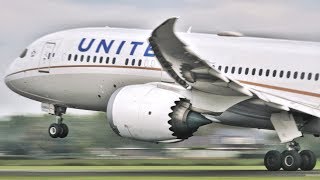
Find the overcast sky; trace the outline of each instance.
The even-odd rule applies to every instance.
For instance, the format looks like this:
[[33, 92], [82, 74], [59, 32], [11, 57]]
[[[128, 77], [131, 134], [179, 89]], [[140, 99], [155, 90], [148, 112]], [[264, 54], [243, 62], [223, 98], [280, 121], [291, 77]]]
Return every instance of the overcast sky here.
[[[152, 29], [168, 18], [174, 16], [180, 17], [178, 24], [178, 30], [185, 31], [192, 25], [194, 32], [213, 32], [229, 30], [244, 32], [248, 34], [259, 35], [268, 35], [298, 39], [302, 39], [316, 41], [320, 41], [320, 0], [314, 0], [213, 0], [107, 0], [18, 0], [0, 0], [0, 10], [1, 14], [0, 19], [1, 24], [0, 33], [0, 61], [0, 74], [3, 78], [6, 69], [15, 57], [17, 57], [26, 46], [36, 39], [43, 35], [65, 29], [92, 26], [105, 26]], [[0, 84], [0, 115], [21, 114], [30, 114], [41, 113], [40, 104], [17, 95], [9, 90], [5, 85], [2, 78]]]

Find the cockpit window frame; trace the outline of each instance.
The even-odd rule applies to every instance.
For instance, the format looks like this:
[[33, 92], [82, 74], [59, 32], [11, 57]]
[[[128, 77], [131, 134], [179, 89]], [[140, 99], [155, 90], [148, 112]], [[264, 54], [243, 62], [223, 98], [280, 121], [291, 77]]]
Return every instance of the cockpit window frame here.
[[26, 57], [28, 51], [27, 47], [26, 49], [23, 49], [25, 50], [21, 53], [19, 57], [22, 58]]

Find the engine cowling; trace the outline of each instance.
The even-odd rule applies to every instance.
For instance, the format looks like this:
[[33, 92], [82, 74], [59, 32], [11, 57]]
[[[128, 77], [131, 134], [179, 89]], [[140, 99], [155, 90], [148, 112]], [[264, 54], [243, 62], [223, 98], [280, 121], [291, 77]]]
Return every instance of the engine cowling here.
[[208, 124], [212, 122], [199, 113], [190, 110], [191, 105], [190, 102], [181, 95], [175, 92], [168, 90], [159, 88], [153, 84], [145, 84], [143, 85], [130, 85], [117, 90], [112, 95], [108, 103], [107, 110], [107, 116], [110, 126], [118, 135], [138, 140], [156, 142], [172, 142], [184, 140], [192, 136], [195, 131], [201, 126]]

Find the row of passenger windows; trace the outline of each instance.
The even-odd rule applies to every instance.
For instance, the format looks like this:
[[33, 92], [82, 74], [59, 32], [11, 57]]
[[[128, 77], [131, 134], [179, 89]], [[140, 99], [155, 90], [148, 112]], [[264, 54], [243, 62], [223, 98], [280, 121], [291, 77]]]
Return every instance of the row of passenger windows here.
[[[295, 71], [296, 72], [286, 71], [286, 72], [282, 70], [281, 71], [266, 69], [258, 69], [254, 68], [250, 69], [251, 68], [234, 67], [234, 66], [229, 69], [229, 66], [221, 67], [223, 66], [218, 66], [218, 69], [223, 72], [226, 73], [230, 72], [232, 74], [239, 74], [239, 75], [244, 73], [246, 75], [256, 75], [269, 77], [270, 76], [274, 77], [287, 78], [299, 79], [300, 78], [301, 80], [305, 79], [305, 78], [309, 80], [313, 79], [316, 81], [320, 80], [319, 79], [319, 73], [314, 74], [312, 73], [299, 72]], [[93, 63], [97, 63], [96, 62], [109, 64], [110, 63], [114, 64], [116, 63], [116, 59], [114, 56], [113, 58], [100, 56], [101, 57], [93, 56], [83, 56], [85, 55], [78, 56], [76, 53], [75, 55], [69, 54], [68, 57], [68, 61], [72, 61], [71, 60], [83, 62], [83, 61], [90, 62], [92, 58]], [[142, 61], [141, 59], [136, 61], [136, 59], [132, 59], [130, 63], [130, 58], [126, 58], [125, 63], [125, 65], [130, 65], [134, 66], [137, 61], [137, 63], [138, 67], [142, 65]]]
[[[133, 66], [135, 65], [136, 61], [137, 60], [133, 59], [132, 60], [130, 64]], [[129, 60], [130, 62], [129, 58], [126, 58], [125, 63], [125, 65], [129, 65]], [[136, 65], [141, 66], [142, 64], [142, 60], [140, 60], [142, 59], [138, 60], [138, 64]]]
[[[68, 61], [74, 60], [72, 61], [77, 61], [84, 62], [82, 61], [90, 62], [92, 60], [93, 63], [97, 63], [96, 62], [108, 64], [112, 62], [112, 64], [114, 64], [116, 63], [116, 59], [114, 56], [112, 59], [109, 57], [105, 57], [101, 56], [99, 57], [95, 56], [91, 56], [87, 55], [88, 56], [83, 55], [79, 55], [79, 57], [76, 53], [75, 55], [69, 54], [67, 60], [68, 58]], [[136, 61], [136, 59], [132, 59], [130, 63], [133, 67], [137, 62], [138, 67], [142, 65], [142, 61], [141, 59]], [[130, 58], [126, 58], [125, 63], [125, 65], [129, 65]]]
[[114, 57], [111, 59], [110, 57], [106, 57], [100, 56], [102, 57], [92, 56], [83, 56], [85, 55], [78, 56], [76, 53], [74, 56], [71, 54], [69, 54], [68, 57], [68, 61], [72, 61], [71, 60], [83, 62], [83, 61], [90, 62], [92, 60], [93, 63], [100, 62], [98, 63], [103, 63], [105, 62], [107, 64], [111, 63], [112, 60], [112, 64], [115, 64], [116, 62], [116, 58]]
[[296, 72], [287, 71], [279, 70], [281, 71], [266, 69], [247, 68], [237, 67], [230, 67], [229, 69], [229, 66], [221, 67], [223, 66], [218, 66], [218, 68], [221, 72], [235, 74], [242, 74], [244, 73], [246, 75], [256, 75], [269, 77], [270, 76], [274, 77], [287, 78], [300, 79], [302, 80], [306, 78], [306, 79], [310, 80], [315, 79], [313, 80], [318, 81], [319, 79], [319, 73], [313, 74], [314, 73], [309, 73], [294, 71]]

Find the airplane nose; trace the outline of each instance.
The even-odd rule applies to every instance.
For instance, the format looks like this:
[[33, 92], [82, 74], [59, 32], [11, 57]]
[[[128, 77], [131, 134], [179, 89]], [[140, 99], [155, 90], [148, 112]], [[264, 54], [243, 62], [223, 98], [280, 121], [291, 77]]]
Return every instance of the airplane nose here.
[[11, 90], [17, 93], [17, 94], [24, 95], [27, 93], [28, 93], [28, 89], [26, 89], [28, 86], [27, 82], [25, 80], [25, 68], [31, 65], [29, 59], [27, 59], [28, 55], [27, 56], [28, 49], [25, 49], [21, 54], [21, 55], [14, 59], [12, 63], [8, 66], [8, 68], [5, 73], [4, 79], [3, 79], [7, 87]]
[[16, 60], [14, 60], [10, 65], [6, 71], [4, 77], [4, 81], [8, 88], [9, 87], [11, 89], [12, 89], [11, 82], [10, 84], [11, 80], [11, 76], [14, 72], [14, 69]]
[[11, 90], [11, 88], [10, 85], [11, 87], [10, 83], [10, 79], [8, 75], [8, 73], [6, 73], [4, 79], [4, 81], [7, 87], [9, 87]]

